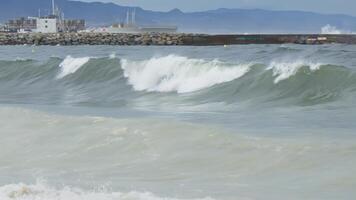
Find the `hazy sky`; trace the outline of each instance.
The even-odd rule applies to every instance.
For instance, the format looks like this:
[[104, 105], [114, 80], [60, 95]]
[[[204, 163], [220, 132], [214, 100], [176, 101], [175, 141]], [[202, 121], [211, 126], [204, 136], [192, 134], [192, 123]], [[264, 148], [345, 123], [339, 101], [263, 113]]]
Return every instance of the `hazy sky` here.
[[146, 9], [166, 11], [174, 8], [178, 8], [184, 11], [189, 11], [206, 10], [220, 8], [222, 7], [227, 8], [258, 8], [262, 9], [285, 10], [297, 10], [312, 11], [324, 13], [336, 13], [347, 14], [356, 16], [356, 0], [80, 0], [83, 1], [91, 1], [114, 2], [121, 5], [139, 6]]

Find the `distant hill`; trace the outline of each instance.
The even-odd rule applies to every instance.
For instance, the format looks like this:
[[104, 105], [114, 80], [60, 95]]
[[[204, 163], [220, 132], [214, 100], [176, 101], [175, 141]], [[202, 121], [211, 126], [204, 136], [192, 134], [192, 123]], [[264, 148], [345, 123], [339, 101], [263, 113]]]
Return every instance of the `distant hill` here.
[[[251, 10], [241, 9], [220, 9], [208, 11], [186, 13], [177, 9], [167, 12], [158, 12], [146, 10], [138, 7], [136, 9], [137, 16], [136, 17], [138, 24], [154, 24], [177, 25], [181, 32], [231, 33], [319, 33], [322, 27], [328, 24], [342, 30], [356, 31], [356, 17], [344, 15], [330, 15], [298, 11], [272, 11], [256, 9]], [[117, 5], [112, 3], [89, 3], [76, 1], [60, 0], [56, 0], [56, 4], [64, 11], [66, 18], [78, 18], [87, 20], [88, 26], [95, 26], [110, 25], [111, 23], [123, 21], [126, 15], [126, 11], [134, 8]], [[4, 22], [8, 19], [23, 16], [37, 16], [40, 8], [43, 14], [49, 13], [50, 4], [50, 0], [0, 0], [0, 22]]]

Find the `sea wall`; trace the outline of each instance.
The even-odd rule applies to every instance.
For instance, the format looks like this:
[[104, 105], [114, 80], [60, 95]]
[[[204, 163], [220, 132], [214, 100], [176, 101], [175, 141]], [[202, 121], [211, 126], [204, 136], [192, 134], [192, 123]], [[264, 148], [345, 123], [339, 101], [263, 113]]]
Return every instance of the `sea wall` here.
[[199, 46], [210, 45], [222, 45], [245, 44], [282, 44], [286, 43], [305, 44], [326, 44], [331, 43], [352, 44], [356, 44], [356, 35], [329, 35], [313, 34], [285, 35], [281, 34], [277, 35], [218, 35], [192, 34], [185, 34], [181, 33], [173, 34], [160, 33], [130, 34], [89, 33], [58, 33], [52, 34], [30, 33], [0, 33], [0, 45], [83, 45], [195, 45]]
[[16, 33], [0, 33], [0, 45], [22, 45], [26, 44], [31, 45], [183, 45], [183, 39], [186, 34], [160, 34], [156, 33], [150, 34], [120, 34], [98, 33], [57, 33], [53, 34], [29, 33], [24, 34]]

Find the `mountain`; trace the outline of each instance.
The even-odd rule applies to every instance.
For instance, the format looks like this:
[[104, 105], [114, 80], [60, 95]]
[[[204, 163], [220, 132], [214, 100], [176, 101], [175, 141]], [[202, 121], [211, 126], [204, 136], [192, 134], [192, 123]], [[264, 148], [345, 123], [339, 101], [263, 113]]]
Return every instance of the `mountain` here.
[[[136, 20], [138, 24], [145, 25], [161, 24], [178, 26], [181, 32], [231, 33], [319, 33], [322, 27], [329, 24], [336, 27], [341, 30], [356, 31], [356, 17], [345, 15], [330, 15], [299, 11], [273, 11], [257, 9], [225, 9], [223, 8], [215, 10], [196, 12], [183, 12], [178, 9], [175, 9], [168, 12], [160, 12], [145, 10], [139, 7], [126, 7], [111, 3], [102, 3], [96, 2], [90, 3], [77, 1], [61, 0], [56, 0], [56, 3], [65, 14], [65, 18], [77, 18], [86, 20], [88, 26], [98, 26], [109, 25], [115, 22], [120, 22], [125, 20], [127, 10], [136, 10]], [[7, 19], [23, 16], [37, 16], [39, 8], [43, 14], [47, 14], [50, 9], [51, 0], [0, 0], [0, 22], [4, 23]]]

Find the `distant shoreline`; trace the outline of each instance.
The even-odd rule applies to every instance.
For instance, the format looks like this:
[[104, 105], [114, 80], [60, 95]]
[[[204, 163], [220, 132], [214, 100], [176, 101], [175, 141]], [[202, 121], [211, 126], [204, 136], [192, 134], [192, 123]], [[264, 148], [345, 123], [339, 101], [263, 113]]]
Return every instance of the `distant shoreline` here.
[[178, 45], [185, 46], [206, 46], [227, 45], [250, 44], [285, 44], [289, 43], [296, 44], [307, 44], [311, 45], [336, 43], [341, 44], [356, 44], [356, 35], [346, 34], [342, 35], [320, 34], [260, 34], [238, 35], [233, 34], [229, 35], [218, 35], [196, 34], [174, 33], [176, 34], [160, 33], [128, 34], [93, 33], [39, 33], [0, 33], [0, 45], [50, 45], [54, 46], [59, 45], [63, 46], [84, 45], [147, 45], [170, 46], [174, 46]]

